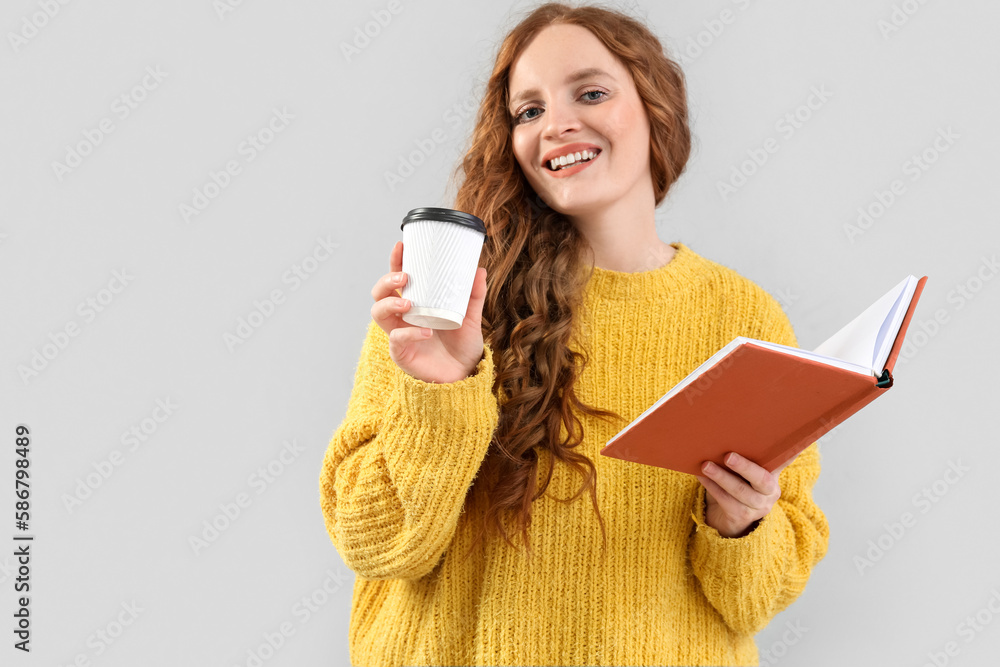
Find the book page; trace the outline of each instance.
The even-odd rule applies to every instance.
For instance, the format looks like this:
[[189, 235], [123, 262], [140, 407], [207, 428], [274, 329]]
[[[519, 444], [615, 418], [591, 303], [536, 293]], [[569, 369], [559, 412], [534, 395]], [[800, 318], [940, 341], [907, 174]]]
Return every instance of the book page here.
[[917, 279], [911, 275], [905, 281], [905, 286], [893, 307], [893, 311], [886, 319], [877, 337], [872, 367], [877, 374], [884, 368], [897, 335], [916, 289]]
[[910, 275], [840, 330], [813, 350], [816, 354], [844, 360], [870, 369], [877, 374], [884, 364], [914, 290], [916, 279]]
[[840, 358], [828, 356], [815, 352], [771, 342], [748, 339], [748, 343], [805, 359], [807, 359], [845, 370], [865, 375], [872, 375], [874, 371], [866, 364], [860, 365]]

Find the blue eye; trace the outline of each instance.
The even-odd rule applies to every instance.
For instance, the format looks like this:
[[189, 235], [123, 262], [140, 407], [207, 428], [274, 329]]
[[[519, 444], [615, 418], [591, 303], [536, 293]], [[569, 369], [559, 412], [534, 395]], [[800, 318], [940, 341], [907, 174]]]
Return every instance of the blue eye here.
[[[593, 104], [601, 102], [608, 95], [605, 91], [597, 89], [593, 89], [585, 91], [581, 94], [581, 98], [585, 98], [583, 101], [588, 104]], [[519, 114], [514, 115], [514, 119], [515, 124], [519, 124], [531, 121], [538, 117], [537, 115], [525, 118], [525, 114], [531, 111], [542, 111], [541, 107], [534, 106], [523, 109]], [[586, 98], [587, 95], [596, 94], [598, 94], [598, 97], [590, 98]]]
[[[525, 114], [531, 111], [540, 111], [539, 107], [530, 107], [522, 112], [517, 118], [520, 119], [524, 118]], [[526, 120], [530, 120], [538, 116], [535, 116], [524, 119]]]

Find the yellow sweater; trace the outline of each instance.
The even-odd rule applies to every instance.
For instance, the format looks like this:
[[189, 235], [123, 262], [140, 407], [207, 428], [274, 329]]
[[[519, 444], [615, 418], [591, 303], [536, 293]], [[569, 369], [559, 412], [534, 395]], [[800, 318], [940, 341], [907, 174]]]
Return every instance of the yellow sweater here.
[[[705, 488], [691, 475], [601, 456], [598, 451], [617, 431], [610, 423], [581, 414], [585, 438], [577, 450], [587, 454], [597, 467], [597, 500], [608, 531], [608, 552], [603, 556], [601, 531], [588, 492], [570, 504], [552, 499], [574, 496], [582, 481], [580, 475], [560, 463], [544, 496], [534, 502], [530, 537], [533, 560], [497, 537], [460, 565], [481, 518], [462, 511], [463, 501], [483, 461], [498, 420], [498, 400], [492, 392], [493, 356], [488, 343], [475, 375], [452, 384], [427, 384], [401, 371], [389, 357], [387, 335], [370, 321], [345, 418], [335, 432], [324, 457], [320, 479], [321, 507], [329, 537], [347, 566], [356, 573], [348, 637], [352, 663], [357, 666], [420, 665], [757, 665], [759, 656], [752, 636], [803, 592], [812, 569], [827, 552], [827, 520], [810, 495], [820, 470], [818, 443], [811, 444], [780, 475], [782, 497], [749, 535], [726, 539], [705, 523]], [[630, 274], [597, 268], [588, 283], [579, 328], [591, 359], [575, 389], [583, 402], [615, 411], [630, 422], [717, 350], [739, 335], [796, 346], [794, 331], [778, 303], [757, 284], [677, 243], [674, 259], [658, 269]], [[553, 459], [542, 449], [539, 482]], [[507, 534], [516, 535], [515, 523], [508, 522]]]

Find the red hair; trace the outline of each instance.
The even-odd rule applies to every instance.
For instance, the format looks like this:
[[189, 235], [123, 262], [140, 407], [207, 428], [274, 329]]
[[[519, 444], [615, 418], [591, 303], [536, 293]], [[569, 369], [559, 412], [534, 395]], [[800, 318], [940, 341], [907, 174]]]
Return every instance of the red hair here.
[[[586, 455], [572, 451], [583, 440], [582, 425], [573, 410], [626, 424], [619, 414], [583, 404], [575, 395], [574, 385], [588, 358], [569, 349], [574, 320], [589, 273], [581, 257], [591, 249], [584, 238], [563, 215], [548, 207], [530, 187], [515, 158], [512, 145], [512, 121], [508, 105], [510, 69], [521, 52], [540, 31], [551, 24], [574, 24], [589, 29], [630, 73], [650, 123], [650, 172], [657, 206], [687, 165], [691, 144], [684, 77], [679, 65], [667, 56], [657, 37], [642, 23], [622, 13], [593, 6], [574, 7], [549, 2], [534, 9], [510, 31], [501, 44], [478, 113], [469, 149], [454, 174], [464, 176], [453, 208], [475, 214], [486, 223], [487, 235], [480, 264], [488, 271], [487, 295], [483, 311], [484, 338], [492, 349], [496, 373], [493, 389], [500, 402], [500, 419], [482, 466], [466, 499], [468, 507], [482, 506], [484, 519], [466, 558], [488, 530], [497, 531], [513, 546], [502, 524], [504, 514], [518, 520], [529, 558], [532, 552], [528, 537], [533, 501], [544, 493], [552, 477], [551, 465], [540, 489], [535, 489], [540, 450], [550, 451], [553, 466], [558, 460], [579, 472], [584, 480], [576, 495], [558, 502], [572, 502], [588, 490], [606, 543], [606, 532], [596, 499], [596, 467]], [[563, 425], [568, 435], [564, 441], [560, 438]]]

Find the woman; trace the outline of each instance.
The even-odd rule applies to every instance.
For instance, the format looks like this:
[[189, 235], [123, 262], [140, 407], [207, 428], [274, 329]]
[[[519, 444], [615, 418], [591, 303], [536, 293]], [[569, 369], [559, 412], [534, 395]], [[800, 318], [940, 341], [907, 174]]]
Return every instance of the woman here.
[[738, 457], [697, 477], [598, 455], [602, 445], [714, 352], [739, 335], [796, 346], [794, 331], [778, 303], [759, 286], [679, 243], [658, 240], [653, 213], [683, 170], [690, 148], [683, 76], [647, 28], [626, 16], [599, 8], [546, 4], [533, 11], [504, 40], [487, 84], [454, 207], [481, 217], [488, 233], [463, 327], [437, 332], [404, 323], [400, 242], [391, 250], [390, 271], [371, 290], [375, 301], [347, 413], [328, 446], [319, 483], [328, 536], [356, 578], [349, 632], [351, 659], [355, 665], [481, 664], [754, 665], [759, 657], [752, 637], [803, 591], [812, 569], [827, 551], [828, 526], [810, 494], [820, 469], [816, 442], [774, 474]]

